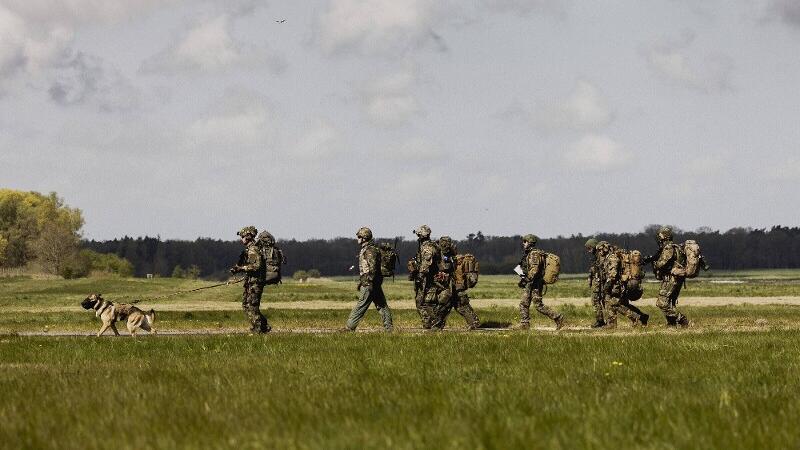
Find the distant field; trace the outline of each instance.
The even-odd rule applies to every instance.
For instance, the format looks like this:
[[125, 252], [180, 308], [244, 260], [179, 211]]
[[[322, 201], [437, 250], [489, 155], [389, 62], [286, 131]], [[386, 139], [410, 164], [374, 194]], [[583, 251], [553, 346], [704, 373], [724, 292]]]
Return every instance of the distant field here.
[[[91, 292], [100, 292], [113, 301], [128, 301], [142, 298], [146, 300], [182, 291], [210, 285], [217, 282], [166, 278], [147, 279], [137, 278], [92, 278], [72, 280], [46, 280], [17, 277], [13, 278], [0, 278], [0, 307], [33, 305], [44, 306], [75, 306]], [[688, 281], [682, 296], [707, 297], [767, 297], [800, 295], [800, 270], [778, 270], [774, 271], [754, 271], [717, 274], [713, 277], [704, 277]], [[312, 301], [319, 300], [354, 302], [356, 295], [354, 278], [336, 278], [331, 280], [316, 280], [304, 283], [287, 280], [283, 285], [266, 287], [264, 302]], [[519, 297], [521, 291], [516, 285], [517, 278], [512, 275], [483, 275], [480, 279], [478, 286], [469, 292], [472, 297], [478, 299], [502, 299]], [[241, 285], [231, 285], [179, 295], [158, 301], [167, 304], [179, 304], [186, 301], [199, 302], [207, 301], [240, 302]], [[589, 297], [590, 291], [583, 275], [566, 275], [557, 283], [548, 287], [546, 298]], [[401, 276], [394, 280], [388, 279], [383, 284], [389, 301], [413, 298], [413, 285]], [[645, 284], [645, 297], [656, 297], [659, 284], [649, 282]], [[645, 281], [655, 281], [650, 274]]]

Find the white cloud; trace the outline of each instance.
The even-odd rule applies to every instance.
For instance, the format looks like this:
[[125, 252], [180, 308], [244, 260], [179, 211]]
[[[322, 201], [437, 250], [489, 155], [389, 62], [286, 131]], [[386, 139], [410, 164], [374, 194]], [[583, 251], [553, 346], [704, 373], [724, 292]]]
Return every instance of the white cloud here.
[[537, 109], [533, 115], [533, 122], [537, 128], [550, 131], [557, 130], [588, 131], [597, 130], [608, 125], [613, 119], [613, 114], [606, 99], [595, 85], [585, 80], [579, 80], [576, 84], [573, 91], [567, 98], [552, 104], [547, 104]]
[[275, 116], [267, 100], [263, 98], [258, 94], [247, 90], [239, 90], [229, 89], [220, 101], [210, 108], [211, 113], [195, 121], [187, 128], [186, 137], [189, 147], [202, 152], [207, 150], [229, 153], [233, 151], [249, 151], [261, 149], [265, 150], [274, 146], [276, 133]]
[[366, 87], [363, 93], [363, 104], [366, 115], [373, 124], [388, 126], [403, 124], [419, 112], [419, 106], [417, 101], [410, 91], [415, 80], [414, 72], [408, 71], [402, 71], [377, 80]]
[[393, 160], [402, 161], [408, 161], [412, 162], [437, 160], [447, 156], [441, 147], [433, 143], [426, 139], [420, 138], [411, 138], [402, 142], [391, 145], [387, 147], [385, 156]]
[[800, 3], [796, 0], [769, 0], [765, 6], [765, 10], [764, 15], [769, 19], [777, 19], [787, 24], [795, 26], [800, 26]]
[[645, 58], [651, 70], [666, 81], [697, 91], [708, 93], [728, 91], [732, 90], [731, 78], [734, 66], [731, 58], [723, 54], [710, 52], [703, 53], [696, 49], [694, 43], [696, 35], [691, 31], [685, 30], [679, 40], [670, 42], [666, 41], [653, 46], [645, 52]]
[[431, 47], [441, 51], [448, 50], [443, 37], [435, 30], [446, 24], [456, 24], [475, 23], [486, 13], [507, 13], [517, 15], [527, 15], [531, 13], [555, 14], [563, 17], [566, 3], [555, 0], [488, 0], [475, 4], [454, 0], [331, 0], [329, 7], [320, 17], [317, 40], [322, 49], [328, 54], [348, 51], [370, 56], [378, 55], [392, 57], [420, 48]]
[[169, 73], [191, 71], [218, 71], [234, 67], [269, 67], [275, 74], [285, 70], [286, 62], [284, 58], [268, 48], [248, 45], [234, 38], [232, 32], [235, 16], [227, 13], [201, 21], [186, 31], [175, 44], [146, 60], [142, 63], [141, 71], [147, 73]]
[[48, 93], [52, 101], [63, 106], [67, 106], [83, 104], [93, 104], [103, 111], [128, 110], [137, 106], [140, 94], [125, 77], [98, 57], [78, 52], [54, 66], [53, 78], [48, 89]]
[[796, 158], [788, 160], [782, 164], [773, 167], [771, 171], [771, 178], [778, 181], [800, 181], [800, 159]]
[[339, 153], [342, 149], [342, 139], [341, 134], [338, 129], [326, 120], [319, 119], [308, 128], [308, 129], [290, 148], [292, 155], [298, 157], [311, 160], [322, 159], [326, 159]]
[[65, 105], [95, 101], [101, 109], [125, 109], [135, 103], [134, 91], [128, 82], [99, 58], [72, 49], [74, 35], [78, 27], [90, 24], [108, 24], [150, 11], [156, 6], [169, 2], [152, 0], [103, 2], [94, 0], [48, 1], [4, 0], [0, 6], [0, 94], [4, 85], [23, 77], [29, 86], [46, 86], [55, 102]]
[[564, 153], [564, 160], [568, 166], [580, 170], [594, 172], [601, 172], [616, 169], [626, 165], [632, 160], [632, 155], [618, 143], [609, 137], [604, 135], [587, 135], [572, 145], [568, 151]]
[[321, 16], [319, 24], [319, 43], [325, 52], [330, 53], [345, 50], [352, 50], [370, 55], [381, 54], [395, 54], [419, 47], [436, 40], [432, 29], [440, 12], [437, 2], [429, 0], [408, 0], [404, 1], [386, 0], [332, 0], [329, 9]]

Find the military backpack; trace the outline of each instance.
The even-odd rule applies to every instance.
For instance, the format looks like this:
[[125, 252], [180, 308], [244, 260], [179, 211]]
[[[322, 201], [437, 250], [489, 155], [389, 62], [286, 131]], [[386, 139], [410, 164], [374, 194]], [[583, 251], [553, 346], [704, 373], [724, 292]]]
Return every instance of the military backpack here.
[[466, 254], [460, 254], [455, 257], [455, 266], [454, 277], [457, 290], [463, 290], [474, 287], [477, 285], [479, 273], [479, 264], [474, 255], [468, 253]]
[[261, 246], [261, 253], [266, 270], [266, 284], [277, 284], [281, 283], [281, 266], [286, 264], [286, 260], [281, 250], [276, 245], [272, 245], [268, 246]]
[[547, 252], [543, 252], [545, 257], [544, 259], [543, 276], [543, 280], [545, 284], [553, 284], [557, 282], [559, 278], [560, 272], [560, 257], [552, 253]]
[[395, 274], [395, 270], [398, 263], [398, 256], [394, 248], [387, 244], [380, 247], [380, 265], [381, 275], [384, 277], [393, 277]]
[[701, 264], [702, 256], [699, 244], [693, 240], [686, 240], [683, 244], [674, 246], [678, 254], [677, 259], [671, 271], [672, 275], [688, 278], [694, 278], [698, 275]]
[[632, 250], [630, 251], [621, 249], [616, 252], [620, 260], [621, 268], [620, 280], [624, 282], [631, 280], [640, 280], [644, 278], [645, 272], [643, 266], [642, 256], [640, 250]]

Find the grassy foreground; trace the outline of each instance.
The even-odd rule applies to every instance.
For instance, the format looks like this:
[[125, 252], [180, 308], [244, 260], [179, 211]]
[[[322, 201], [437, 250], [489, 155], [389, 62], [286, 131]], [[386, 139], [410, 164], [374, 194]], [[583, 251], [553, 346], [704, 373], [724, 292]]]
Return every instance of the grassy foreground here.
[[637, 336], [522, 333], [366, 334], [243, 336], [189, 336], [148, 339], [40, 338], [0, 337], [0, 445], [6, 448], [473, 448], [794, 448], [800, 444], [800, 432], [795, 423], [799, 413], [800, 334], [796, 330], [728, 333], [662, 333]]

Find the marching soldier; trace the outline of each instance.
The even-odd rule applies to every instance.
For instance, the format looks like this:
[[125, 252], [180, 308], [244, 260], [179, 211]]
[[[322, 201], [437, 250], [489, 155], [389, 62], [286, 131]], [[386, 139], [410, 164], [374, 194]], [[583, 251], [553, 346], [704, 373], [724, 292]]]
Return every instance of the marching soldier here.
[[262, 254], [255, 240], [257, 229], [253, 226], [245, 226], [237, 234], [245, 248], [241, 254], [238, 263], [230, 269], [231, 274], [244, 273], [244, 290], [242, 298], [242, 307], [251, 324], [251, 332], [261, 334], [271, 332], [271, 327], [268, 323], [267, 318], [260, 312], [260, 303], [266, 281], [266, 269], [262, 259]]
[[586, 241], [585, 246], [587, 253], [591, 254], [594, 258], [590, 267], [589, 281], [589, 285], [591, 289], [591, 301], [595, 314], [596, 321], [591, 328], [599, 328], [605, 326], [604, 313], [605, 308], [603, 292], [602, 291], [604, 282], [603, 277], [604, 270], [603, 263], [603, 258], [598, 247], [599, 242], [595, 238], [591, 238]]
[[631, 320], [634, 325], [638, 324], [646, 326], [650, 317], [630, 303], [631, 295], [638, 287], [639, 280], [623, 280], [622, 273], [622, 263], [615, 248], [606, 242], [600, 244], [604, 257], [604, 278], [603, 289], [604, 301], [607, 306], [606, 327], [615, 328], [617, 324], [617, 314], [622, 313]]
[[544, 285], [544, 273], [545, 253], [535, 248], [538, 238], [532, 234], [527, 234], [522, 239], [524, 255], [520, 263], [523, 273], [518, 286], [524, 289], [519, 307], [520, 311], [520, 329], [530, 329], [530, 307], [532, 302], [538, 312], [548, 317], [555, 322], [556, 330], [562, 329], [564, 320], [563, 315], [556, 312], [544, 305], [542, 298], [542, 293]]
[[366, 227], [361, 227], [356, 234], [360, 249], [358, 258], [359, 276], [359, 282], [357, 288], [359, 292], [359, 299], [350, 314], [346, 326], [350, 331], [354, 331], [368, 309], [370, 304], [374, 303], [382, 319], [384, 330], [393, 331], [392, 315], [387, 303], [382, 287], [383, 278], [380, 265], [381, 251], [373, 240], [373, 235], [370, 229]]
[[458, 269], [459, 257], [464, 257], [457, 254], [457, 247], [449, 236], [442, 236], [438, 242], [441, 254], [440, 274], [446, 274], [446, 281], [443, 276], [438, 276], [442, 281], [437, 281], [437, 298], [438, 302], [437, 315], [432, 327], [441, 329], [445, 326], [447, 317], [453, 308], [464, 318], [470, 331], [476, 329], [480, 326], [479, 319], [470, 304], [465, 280], [456, 280], [456, 273]]
[[431, 230], [427, 225], [421, 225], [414, 232], [418, 239], [418, 250], [414, 258], [409, 261], [409, 279], [414, 281], [415, 291], [415, 301], [417, 310], [420, 316], [423, 328], [430, 329], [435, 316], [436, 294], [435, 278], [438, 272], [440, 253], [437, 245], [430, 240]]
[[686, 277], [672, 274], [672, 269], [676, 264], [685, 265], [685, 256], [673, 242], [673, 233], [671, 227], [661, 227], [656, 235], [659, 245], [659, 252], [656, 256], [652, 256], [644, 259], [645, 262], [653, 261], [653, 268], [657, 279], [662, 280], [656, 304], [664, 313], [668, 326], [680, 326], [684, 328], [689, 326], [689, 319], [676, 309], [677, 301]]

